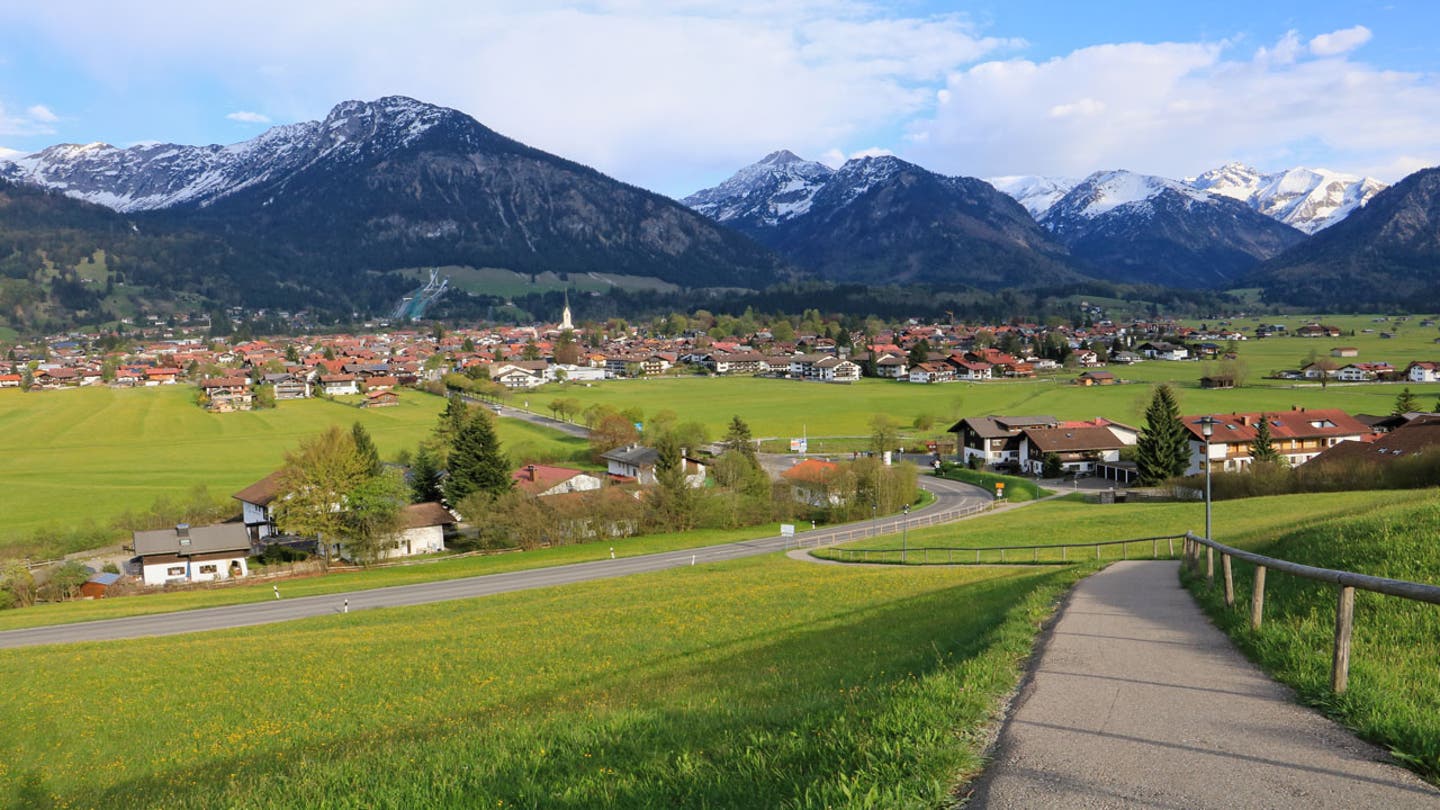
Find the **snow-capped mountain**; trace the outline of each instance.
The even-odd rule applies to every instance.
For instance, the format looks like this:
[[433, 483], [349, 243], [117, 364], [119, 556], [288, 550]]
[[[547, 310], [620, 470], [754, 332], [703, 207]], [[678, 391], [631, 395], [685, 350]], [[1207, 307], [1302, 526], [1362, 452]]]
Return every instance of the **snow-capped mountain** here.
[[1025, 175], [1006, 176], [986, 178], [986, 181], [1000, 191], [1014, 198], [1038, 220], [1052, 205], [1077, 185], [1081, 181], [1073, 178]]
[[772, 227], [784, 220], [806, 213], [816, 192], [825, 184], [835, 171], [821, 163], [804, 160], [788, 150], [779, 150], [740, 170], [718, 186], [700, 191], [685, 198], [681, 202], [709, 218], [747, 232], [757, 228]]
[[1242, 201], [1261, 213], [1311, 234], [1334, 225], [1365, 204], [1387, 186], [1378, 180], [1321, 169], [1294, 168], [1279, 172], [1264, 173], [1240, 163], [1231, 163], [1185, 181], [1193, 187]]
[[718, 187], [697, 192], [684, 200], [698, 211], [745, 232], [799, 264], [829, 278], [880, 283], [922, 282], [948, 285], [1027, 286], [1079, 279], [1064, 263], [1064, 253], [1016, 202], [978, 179], [944, 177], [890, 155], [855, 159], [834, 170], [802, 160], [789, 152], [777, 152], [744, 169]]
[[[255, 139], [229, 146], [146, 145], [120, 149], [103, 145], [54, 147], [0, 166], [0, 178], [122, 210], [144, 231], [183, 232], [225, 241], [248, 254], [221, 262], [252, 299], [303, 281], [333, 299], [337, 293], [383, 297], [397, 292], [377, 285], [409, 283], [382, 271], [422, 266], [457, 265], [505, 267], [521, 272], [587, 272], [599, 268], [621, 275], [653, 276], [685, 286], [761, 287], [785, 275], [775, 255], [665, 197], [617, 181], [594, 170], [505, 137], [459, 111], [399, 96], [338, 103], [323, 120], [273, 128]], [[197, 268], [214, 280], [215, 266]]]
[[348, 101], [337, 105], [324, 120], [275, 127], [250, 140], [231, 145], [189, 146], [173, 144], [144, 144], [121, 149], [103, 143], [57, 145], [9, 162], [0, 162], [0, 178], [61, 191], [69, 196], [125, 212], [153, 210], [183, 205], [206, 205], [243, 189], [277, 179], [321, 161], [355, 159], [365, 155], [405, 148], [432, 128], [461, 113], [398, 96], [370, 102]]
[[1125, 171], [1105, 171], [1092, 174], [1048, 208], [1039, 223], [1063, 243], [1092, 276], [1118, 281], [1159, 284], [1176, 287], [1223, 287], [1232, 283], [1255, 266], [1304, 238], [1301, 232], [1251, 209], [1248, 205], [1230, 197], [1200, 190], [1179, 181]]

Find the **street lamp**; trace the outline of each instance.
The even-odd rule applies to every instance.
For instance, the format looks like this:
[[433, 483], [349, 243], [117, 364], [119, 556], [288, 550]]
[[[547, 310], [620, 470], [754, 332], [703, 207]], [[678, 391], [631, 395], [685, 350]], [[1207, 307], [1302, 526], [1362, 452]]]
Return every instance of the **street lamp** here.
[[910, 506], [908, 503], [903, 506], [902, 510], [904, 517], [902, 520], [902, 554], [901, 561], [903, 565], [906, 559], [908, 540], [908, 514], [910, 510]]
[[878, 500], [872, 500], [872, 537], [878, 536]]
[[[1205, 539], [1213, 539], [1212, 532], [1211, 462], [1210, 457], [1211, 440], [1217, 420], [1207, 414], [1196, 422], [1200, 425], [1204, 443], [1205, 499]], [[1206, 550], [1207, 574], [1207, 582], [1213, 582], [1214, 569], [1213, 548], [1207, 545]]]

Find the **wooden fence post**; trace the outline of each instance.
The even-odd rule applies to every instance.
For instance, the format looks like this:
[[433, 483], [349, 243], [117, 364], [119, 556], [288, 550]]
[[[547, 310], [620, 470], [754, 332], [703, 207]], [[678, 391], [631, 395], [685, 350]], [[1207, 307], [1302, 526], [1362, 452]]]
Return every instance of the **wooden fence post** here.
[[1095, 559], [1098, 560], [1100, 559], [1100, 547], [1098, 543], [1094, 546], [1095, 554]]
[[1266, 573], [1266, 567], [1257, 565], [1255, 571], [1251, 608], [1251, 629], [1256, 631], [1260, 629], [1262, 622]]
[[1158, 539], [1152, 541], [1152, 559], [1158, 559]]
[[1068, 561], [1068, 546], [1062, 544], [1062, 561]]
[[1234, 589], [1232, 571], [1232, 563], [1230, 554], [1222, 554], [1222, 569], [1223, 575], [1224, 597], [1225, 603], [1227, 607], [1234, 607]]
[[1206, 557], [1206, 571], [1207, 587], [1213, 587], [1214, 583], [1214, 548], [1205, 545]]
[[1174, 537], [1170, 538], [1167, 538], [1168, 546], [1168, 555], [1167, 559], [1173, 559], [1174, 555], [1173, 541]]
[[1338, 694], [1346, 691], [1348, 684], [1348, 672], [1353, 624], [1354, 590], [1353, 586], [1341, 586], [1337, 606], [1334, 653], [1332, 671], [1332, 690]]

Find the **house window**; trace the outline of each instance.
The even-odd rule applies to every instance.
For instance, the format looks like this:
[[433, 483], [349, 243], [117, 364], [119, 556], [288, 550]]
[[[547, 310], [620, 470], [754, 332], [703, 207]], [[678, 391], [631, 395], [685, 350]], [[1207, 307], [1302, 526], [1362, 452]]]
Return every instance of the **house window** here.
[[218, 566], [214, 564], [204, 564], [199, 567], [199, 574], [218, 574]]
[[166, 576], [172, 577], [177, 576], [185, 576], [185, 566], [173, 566], [166, 569]]

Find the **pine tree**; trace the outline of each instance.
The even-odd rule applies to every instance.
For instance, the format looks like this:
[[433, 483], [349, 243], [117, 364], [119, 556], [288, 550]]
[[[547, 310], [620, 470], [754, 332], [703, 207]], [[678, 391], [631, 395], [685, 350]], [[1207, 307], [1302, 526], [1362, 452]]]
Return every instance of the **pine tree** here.
[[1253, 464], [1279, 464], [1282, 460], [1282, 456], [1273, 447], [1268, 415], [1262, 413], [1256, 429], [1256, 437], [1252, 444], [1251, 458]]
[[352, 434], [357, 454], [365, 465], [368, 475], [374, 476], [379, 474], [383, 468], [378, 452], [367, 430], [359, 421], [352, 424]]
[[473, 492], [502, 493], [510, 489], [512, 484], [508, 460], [503, 453], [489, 415], [485, 411], [477, 409], [470, 415], [454, 438], [449, 452], [448, 475], [444, 487], [445, 497], [452, 506]]
[[1136, 458], [1141, 484], [1147, 486], [1157, 485], [1170, 478], [1184, 474], [1189, 462], [1189, 434], [1182, 422], [1178, 404], [1169, 386], [1163, 384], [1157, 387], [1146, 412], [1146, 425], [1139, 437], [1136, 449]]
[[756, 453], [750, 429], [747, 423], [742, 420], [739, 416], [735, 414], [727, 430], [723, 443], [727, 449], [739, 452], [746, 457], [749, 461], [754, 462]]
[[1397, 396], [1394, 407], [1392, 411], [1392, 415], [1401, 415], [1407, 413], [1416, 412], [1420, 410], [1420, 405], [1418, 399], [1407, 385]]
[[434, 455], [426, 444], [422, 443], [417, 450], [411, 469], [411, 499], [414, 504], [441, 500], [442, 495], [440, 469]]

